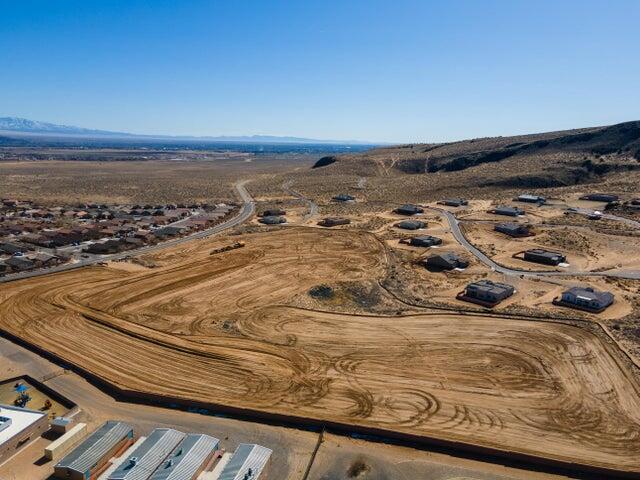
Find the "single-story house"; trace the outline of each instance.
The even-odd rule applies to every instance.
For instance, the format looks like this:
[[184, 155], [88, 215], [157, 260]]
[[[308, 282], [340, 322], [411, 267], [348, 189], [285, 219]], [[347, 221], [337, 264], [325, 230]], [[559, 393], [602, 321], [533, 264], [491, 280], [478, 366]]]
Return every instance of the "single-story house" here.
[[473, 300], [477, 300], [484, 303], [491, 304], [496, 304], [513, 295], [515, 288], [508, 284], [495, 282], [485, 279], [470, 283], [466, 287], [462, 299]]
[[111, 239], [107, 239], [109, 240], [100, 241], [92, 244], [87, 247], [84, 251], [89, 253], [96, 254], [109, 254], [116, 253], [120, 251], [123, 245], [119, 240]]
[[546, 202], [546, 198], [541, 196], [529, 194], [522, 194], [517, 197], [513, 200], [516, 201], [528, 203], [535, 203], [542, 204]]
[[341, 225], [346, 225], [351, 223], [351, 220], [347, 218], [337, 217], [327, 217], [320, 221], [318, 224], [319, 225], [327, 227], [331, 227]]
[[348, 194], [340, 194], [333, 197], [332, 196], [332, 200], [339, 202], [347, 202], [354, 201], [357, 199], [353, 196]]
[[430, 247], [436, 245], [442, 245], [442, 239], [430, 235], [426, 235], [422, 236], [411, 237], [408, 241], [409, 245], [413, 246], [422, 247]]
[[286, 215], [286, 211], [282, 209], [276, 208], [272, 209], [269, 209], [262, 212], [259, 216], [264, 217], [277, 217]]
[[5, 260], [5, 264], [9, 266], [13, 271], [24, 271], [32, 269], [36, 267], [35, 263], [31, 260], [26, 257], [22, 256], [14, 256]]
[[556, 265], [566, 262], [566, 256], [560, 253], [537, 248], [524, 251], [524, 260], [532, 262], [550, 265]]
[[17, 253], [24, 253], [31, 249], [24, 245], [16, 243], [6, 242], [2, 242], [4, 243], [0, 243], [0, 251], [9, 255], [13, 255]]
[[268, 225], [276, 225], [286, 223], [286, 218], [282, 217], [283, 216], [272, 215], [268, 215], [266, 216], [262, 216], [259, 220], [259, 222]]
[[568, 306], [595, 312], [599, 312], [611, 305], [614, 301], [614, 295], [609, 292], [596, 290], [590, 287], [573, 287], [562, 293], [561, 298], [559, 302], [561, 305]]
[[518, 207], [514, 207], [510, 206], [500, 205], [489, 211], [491, 213], [498, 215], [513, 216], [513, 217], [526, 214], [523, 210]]
[[394, 211], [397, 213], [403, 215], [413, 215], [417, 214], [425, 212], [424, 211], [424, 209], [416, 205], [408, 204], [406, 204], [399, 207]]
[[468, 205], [468, 201], [464, 199], [458, 198], [451, 198], [449, 199], [445, 199], [439, 202], [438, 203], [442, 205], [456, 207], [464, 206]]
[[494, 226], [494, 230], [512, 237], [522, 237], [531, 236], [532, 234], [528, 226], [526, 225], [515, 223], [501, 223]]
[[587, 194], [580, 197], [580, 200], [594, 201], [601, 202], [608, 202], [606, 203], [617, 201], [619, 200], [619, 196], [614, 194], [596, 193]]
[[445, 252], [429, 256], [424, 263], [426, 267], [447, 270], [452, 270], [458, 268], [464, 268], [468, 267], [469, 263], [466, 259], [464, 259], [452, 252]]
[[418, 220], [405, 220], [400, 222], [395, 225], [397, 228], [409, 230], [416, 230], [420, 229], [425, 228], [427, 224], [425, 222]]

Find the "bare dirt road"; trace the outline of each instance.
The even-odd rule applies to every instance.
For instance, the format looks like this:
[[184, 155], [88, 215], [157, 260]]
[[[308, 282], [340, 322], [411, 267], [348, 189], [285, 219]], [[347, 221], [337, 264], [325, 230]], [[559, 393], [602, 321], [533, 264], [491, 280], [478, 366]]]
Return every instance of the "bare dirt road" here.
[[386, 271], [386, 246], [373, 235], [357, 231], [291, 227], [271, 232], [233, 236], [247, 246], [215, 256], [208, 253], [226, 239], [191, 242], [152, 254], [156, 268], [131, 271], [96, 267], [10, 283], [0, 291], [0, 328], [49, 351], [120, 388], [187, 401], [195, 401], [294, 417], [301, 421], [347, 425], [419, 439], [428, 438], [586, 466], [640, 473], [640, 387], [614, 347], [586, 329], [559, 323], [443, 313], [428, 313], [400, 316], [353, 315], [295, 308], [292, 301], [322, 282], [361, 282], [382, 277]]

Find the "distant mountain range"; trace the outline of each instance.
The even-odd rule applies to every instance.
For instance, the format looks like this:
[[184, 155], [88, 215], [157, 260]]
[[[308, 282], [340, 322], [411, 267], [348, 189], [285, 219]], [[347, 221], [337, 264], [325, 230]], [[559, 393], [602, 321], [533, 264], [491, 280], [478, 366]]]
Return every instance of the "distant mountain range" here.
[[308, 138], [284, 136], [259, 135], [243, 136], [208, 136], [202, 137], [190, 136], [144, 135], [84, 128], [31, 120], [17, 117], [0, 117], [0, 135], [38, 136], [100, 139], [159, 140], [234, 143], [252, 143], [263, 144], [272, 143], [281, 144], [285, 143], [298, 144], [329, 144], [352, 145], [373, 145], [373, 142], [368, 142], [352, 140], [345, 141], [312, 139]]

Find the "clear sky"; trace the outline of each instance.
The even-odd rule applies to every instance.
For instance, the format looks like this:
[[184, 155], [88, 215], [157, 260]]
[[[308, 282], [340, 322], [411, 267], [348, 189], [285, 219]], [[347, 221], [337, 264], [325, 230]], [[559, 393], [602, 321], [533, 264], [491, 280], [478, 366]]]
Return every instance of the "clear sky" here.
[[378, 141], [438, 141], [584, 127], [640, 119], [640, 1], [556, 0], [552, 1], [302, 0], [231, 0], [227, 1], [173, 0], [0, 0], [0, 116], [14, 116], [99, 129], [176, 135], [275, 134], [331, 139], [358, 139]]

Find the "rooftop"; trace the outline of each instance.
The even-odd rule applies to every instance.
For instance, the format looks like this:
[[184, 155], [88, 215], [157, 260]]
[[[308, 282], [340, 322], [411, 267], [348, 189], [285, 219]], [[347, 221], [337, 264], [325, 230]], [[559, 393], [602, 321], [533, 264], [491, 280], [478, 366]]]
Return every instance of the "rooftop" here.
[[253, 475], [250, 480], [258, 479], [267, 462], [272, 454], [272, 450], [255, 444], [240, 444], [236, 450], [233, 456], [220, 475], [219, 480], [243, 480], [250, 469]]
[[115, 421], [107, 421], [70, 453], [63, 458], [55, 467], [61, 467], [80, 472], [84, 472], [94, 465], [127, 435], [133, 430], [131, 426], [123, 422]]
[[175, 450], [157, 470], [153, 474], [149, 480], [180, 480], [190, 478], [198, 471], [200, 466], [204, 463], [212, 452], [218, 449], [219, 443], [219, 439], [203, 434], [188, 434], [176, 448]]
[[0, 405], [0, 446], [22, 432], [47, 414], [42, 412], [33, 410], [20, 408], [6, 405]]

